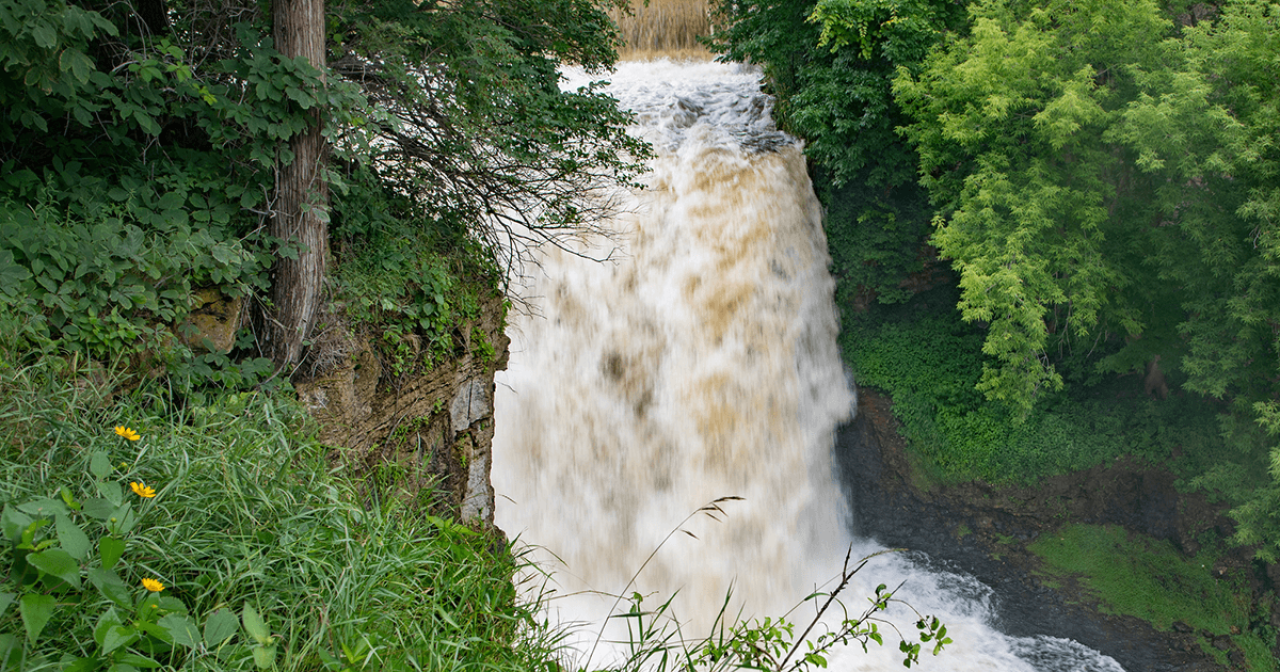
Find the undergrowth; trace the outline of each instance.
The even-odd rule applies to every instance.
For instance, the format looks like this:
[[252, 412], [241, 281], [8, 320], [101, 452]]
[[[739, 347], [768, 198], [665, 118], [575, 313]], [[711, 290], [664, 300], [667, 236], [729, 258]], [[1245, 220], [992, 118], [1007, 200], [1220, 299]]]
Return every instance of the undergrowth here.
[[[1267, 604], [1253, 604], [1245, 576], [1215, 577], [1215, 564], [1221, 549], [1207, 548], [1192, 558], [1185, 557], [1168, 542], [1130, 534], [1115, 526], [1071, 525], [1053, 533], [1044, 535], [1028, 547], [1045, 561], [1050, 576], [1073, 576], [1102, 602], [1106, 612], [1135, 616], [1151, 622], [1158, 630], [1169, 631], [1179, 622], [1206, 636], [1230, 636], [1247, 658], [1247, 669], [1257, 672], [1271, 672], [1278, 669], [1268, 643], [1275, 641], [1276, 631], [1270, 622], [1269, 613], [1274, 595], [1269, 593]], [[1225, 654], [1206, 643], [1205, 650], [1224, 658], [1221, 662], [1226, 665]]]
[[[1246, 484], [1266, 475], [1265, 467], [1248, 460], [1264, 451], [1241, 449], [1241, 442], [1263, 440], [1240, 431], [1229, 432], [1236, 440], [1223, 439], [1233, 424], [1226, 405], [1193, 394], [1177, 392], [1160, 401], [1144, 396], [1140, 376], [1091, 375], [1076, 381], [1066, 391], [1046, 395], [1021, 423], [1012, 409], [987, 400], [975, 389], [984, 363], [982, 329], [962, 322], [955, 308], [955, 288], [944, 287], [921, 294], [905, 305], [877, 305], [863, 313], [845, 315], [840, 346], [860, 383], [889, 393], [909, 444], [929, 461], [929, 470], [945, 481], [981, 479], [994, 483], [1030, 484], [1044, 477], [1081, 470], [1126, 456], [1169, 466], [1183, 479], [1182, 484], [1221, 485], [1201, 477], [1207, 472], [1236, 474]], [[1178, 373], [1170, 372], [1171, 387], [1177, 387]]]
[[536, 605], [520, 601], [511, 579], [522, 562], [489, 536], [445, 520], [401, 508], [389, 497], [379, 506], [367, 506], [327, 463], [296, 405], [259, 393], [223, 394], [202, 405], [177, 405], [158, 390], [139, 388], [121, 395], [112, 380], [96, 380], [55, 357], [22, 366], [6, 353], [0, 355], [0, 483], [6, 543], [0, 544], [0, 563], [6, 570], [0, 590], [0, 669], [216, 669], [341, 670], [552, 669], [557, 635], [535, 624]]
[[333, 277], [336, 299], [354, 331], [376, 331], [381, 335], [375, 344], [396, 376], [429, 369], [453, 356], [463, 339], [462, 324], [479, 316], [481, 298], [478, 292], [498, 290], [500, 274], [480, 251], [464, 244], [451, 250], [431, 226], [414, 226], [398, 221], [389, 221], [381, 228], [369, 231], [359, 238], [343, 241], [340, 247], [341, 259]]
[[[346, 472], [329, 464], [300, 406], [279, 393], [209, 389], [202, 395], [176, 396], [158, 380], [140, 383], [78, 357], [0, 346], [0, 597], [0, 671], [258, 670], [352, 672], [363, 670], [557, 670], [574, 655], [564, 645], [566, 633], [540, 615], [545, 592], [522, 592], [517, 576], [545, 576], [499, 536], [432, 515], [399, 497], [365, 497]], [[688, 641], [668, 612], [670, 600], [654, 610], [642, 605], [645, 596], [632, 594], [615, 616], [633, 626], [628, 658], [609, 666], [618, 670], [804, 670], [823, 666], [830, 647], [874, 643], [893, 636], [907, 664], [950, 643], [944, 622], [919, 613], [911, 639], [877, 615], [899, 600], [882, 584], [862, 611], [844, 609], [840, 594], [863, 564], [847, 561], [837, 588], [805, 597], [818, 608], [812, 622], [728, 618], [721, 612], [714, 635]], [[11, 320], [0, 319], [1, 344], [33, 345]]]

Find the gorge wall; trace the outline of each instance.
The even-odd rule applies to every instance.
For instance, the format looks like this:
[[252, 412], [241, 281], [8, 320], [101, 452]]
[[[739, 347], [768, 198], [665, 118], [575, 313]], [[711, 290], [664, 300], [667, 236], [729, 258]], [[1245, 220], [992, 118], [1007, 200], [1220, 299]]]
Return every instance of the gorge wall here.
[[[336, 448], [330, 460], [351, 466], [369, 496], [388, 494], [413, 501], [433, 513], [492, 528], [494, 494], [490, 479], [493, 422], [494, 372], [506, 367], [509, 340], [504, 332], [506, 309], [502, 296], [491, 295], [481, 298], [479, 316], [463, 323], [453, 332], [454, 356], [421, 371], [399, 374], [378, 347], [377, 335], [349, 329], [338, 317], [330, 315], [331, 328], [313, 344], [320, 363], [295, 382], [298, 395], [321, 426], [320, 440]], [[421, 342], [408, 338], [409, 358], [421, 360]]]
[[[1040, 559], [1026, 547], [1036, 539], [1070, 523], [1118, 525], [1132, 532], [1171, 542], [1184, 553], [1195, 555], [1204, 532], [1229, 535], [1231, 521], [1201, 495], [1177, 492], [1172, 473], [1128, 460], [1048, 479], [1034, 487], [996, 487], [979, 481], [942, 486], [923, 479], [912, 463], [888, 397], [870, 388], [861, 388], [857, 420], [843, 427], [837, 438], [837, 467], [854, 515], [856, 532], [891, 546], [902, 546], [927, 553], [938, 565], [960, 567], [996, 590], [1001, 629], [1018, 636], [1050, 631], [1075, 640], [1114, 658], [1131, 672], [1196, 672], [1225, 669], [1200, 645], [1205, 640], [1227, 655], [1232, 670], [1245, 670], [1244, 658], [1229, 638], [1198, 631], [1177, 622], [1167, 633], [1136, 617], [1109, 613], [1097, 594], [1070, 580], [1058, 586], [1044, 578]], [[1247, 550], [1238, 549], [1221, 557], [1213, 570], [1218, 577], [1240, 572], [1249, 577], [1256, 595], [1271, 588], [1275, 581], [1249, 561]], [[1280, 613], [1271, 613], [1272, 624], [1280, 623]]]

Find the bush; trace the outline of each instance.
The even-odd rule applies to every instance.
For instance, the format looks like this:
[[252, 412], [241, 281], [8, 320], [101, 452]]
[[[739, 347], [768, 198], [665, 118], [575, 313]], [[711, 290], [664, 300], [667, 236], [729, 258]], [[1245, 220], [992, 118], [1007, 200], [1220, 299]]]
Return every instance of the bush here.
[[955, 307], [955, 289], [950, 287], [930, 291], [901, 306], [876, 306], [864, 314], [845, 315], [841, 344], [846, 360], [851, 363], [859, 384], [878, 388], [890, 394], [907, 440], [949, 480], [981, 479], [995, 483], [1030, 483], [1047, 476], [1082, 470], [1127, 455], [1170, 466], [1184, 479], [1196, 478], [1222, 459], [1256, 453], [1232, 450], [1218, 430], [1223, 405], [1193, 394], [1176, 394], [1160, 402], [1141, 395], [1139, 378], [1106, 376], [1073, 383], [1066, 391], [1047, 394], [1024, 419], [1014, 408], [986, 400], [975, 388], [984, 366], [981, 328], [963, 323]]

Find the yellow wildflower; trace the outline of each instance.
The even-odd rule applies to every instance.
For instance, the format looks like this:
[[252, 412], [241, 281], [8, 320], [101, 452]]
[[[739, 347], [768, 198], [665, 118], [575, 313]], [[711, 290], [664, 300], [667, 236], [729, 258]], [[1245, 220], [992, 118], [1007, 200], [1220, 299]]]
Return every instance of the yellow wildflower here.
[[130, 441], [137, 441], [142, 437], [134, 430], [125, 426], [116, 426], [114, 430], [116, 434]]
[[149, 578], [143, 578], [141, 581], [143, 587], [148, 591], [157, 593], [163, 591], [165, 588], [164, 584], [155, 579]]
[[156, 491], [151, 487], [139, 482], [131, 482], [130, 485], [131, 490], [137, 495], [143, 498], [152, 498], [156, 496]]

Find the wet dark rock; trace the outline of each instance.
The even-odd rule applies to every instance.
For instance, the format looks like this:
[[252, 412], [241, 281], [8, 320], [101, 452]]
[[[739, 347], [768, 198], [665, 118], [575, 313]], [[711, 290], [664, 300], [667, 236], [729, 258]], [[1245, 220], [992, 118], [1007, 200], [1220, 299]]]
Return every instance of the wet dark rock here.
[[925, 489], [912, 484], [912, 473], [888, 398], [864, 387], [861, 391], [857, 419], [841, 429], [837, 439], [837, 467], [853, 511], [855, 531], [891, 547], [904, 547], [924, 552], [937, 567], [968, 572], [995, 590], [996, 627], [1013, 637], [1048, 635], [1072, 639], [1115, 659], [1129, 672], [1206, 672], [1223, 668], [1199, 647], [1200, 636], [1184, 623], [1162, 633], [1140, 618], [1102, 613], [1095, 596], [1068, 579], [1056, 588], [1044, 585], [1035, 575], [1041, 561], [1025, 547], [1042, 533], [1069, 522], [1122, 525], [1131, 530], [1170, 540], [1185, 550], [1202, 533], [1231, 524], [1201, 497], [1180, 495], [1173, 487], [1173, 474], [1125, 460], [1066, 476], [1047, 479], [1033, 488], [997, 488], [981, 482]]

